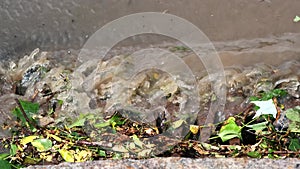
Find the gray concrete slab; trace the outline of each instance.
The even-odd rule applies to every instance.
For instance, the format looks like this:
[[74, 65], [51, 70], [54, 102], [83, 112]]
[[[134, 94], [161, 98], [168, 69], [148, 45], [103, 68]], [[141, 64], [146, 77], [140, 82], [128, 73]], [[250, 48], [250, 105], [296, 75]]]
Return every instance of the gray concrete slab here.
[[295, 158], [282, 159], [278, 160], [264, 159], [237, 158], [208, 158], [194, 159], [186, 158], [170, 157], [168, 158], [155, 158], [143, 160], [134, 160], [130, 159], [118, 160], [101, 160], [92, 162], [76, 163], [62, 163], [58, 165], [46, 166], [31, 166], [26, 168], [29, 169], [68, 169], [72, 168], [83, 169], [96, 169], [100, 168], [113, 169], [139, 169], [154, 168], [161, 169], [159, 168], [170, 169], [181, 169], [185, 168], [206, 169], [259, 169], [300, 169], [300, 160]]

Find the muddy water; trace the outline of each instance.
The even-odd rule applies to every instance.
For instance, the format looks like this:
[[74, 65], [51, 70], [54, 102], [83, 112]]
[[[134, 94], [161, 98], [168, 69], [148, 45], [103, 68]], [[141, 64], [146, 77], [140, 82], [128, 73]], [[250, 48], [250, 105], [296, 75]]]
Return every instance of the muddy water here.
[[[249, 40], [242, 40], [226, 42], [216, 42], [215, 46], [225, 67], [225, 73], [227, 77], [227, 104], [223, 114], [217, 115], [220, 119], [236, 113], [241, 110], [247, 97], [261, 91], [270, 90], [281, 85], [286, 88], [294, 99], [293, 104], [299, 104], [300, 52], [299, 44], [300, 34], [285, 34], [284, 36], [261, 38]], [[69, 86], [64, 83], [64, 79], [60, 76], [67, 71], [71, 72], [77, 69], [80, 63], [77, 62], [78, 50], [62, 50], [53, 52], [40, 52], [35, 55], [30, 56], [23, 60], [11, 62], [1, 67], [1, 102], [5, 103], [0, 109], [2, 116], [0, 120], [1, 124], [12, 117], [9, 112], [15, 105], [14, 98], [30, 98], [34, 95], [35, 89], [41, 89], [43, 83], [47, 83], [54, 91], [60, 90], [61, 85]], [[200, 91], [202, 113], [199, 119], [198, 123], [203, 124], [209, 108], [208, 104], [211, 97], [212, 91], [210, 87], [210, 83], [203, 65], [193, 53], [185, 48], [177, 48], [183, 44], [176, 42], [170, 43], [164, 43], [150, 46], [168, 50], [178, 55], [190, 67], [197, 77]], [[88, 92], [82, 85], [86, 80], [86, 76], [77, 74], [70, 77], [74, 83], [70, 84], [76, 90], [69, 90], [65, 93], [60, 94], [58, 98], [64, 100], [65, 104], [62, 111], [64, 115], [75, 117], [79, 114], [78, 110], [91, 110], [93, 109], [94, 87], [90, 85]], [[48, 67], [52, 70], [43, 77], [35, 76], [40, 79], [29, 84], [24, 96], [16, 95], [16, 82], [25, 78], [24, 73], [29, 69], [37, 65]], [[145, 46], [136, 46], [126, 47], [119, 45], [114, 48], [109, 54], [110, 56], [131, 54], [135, 51], [145, 48]], [[98, 78], [93, 79], [97, 85], [106, 88], [105, 84], [101, 84], [106, 77], [105, 74], [102, 79]], [[114, 66], [117, 62], [112, 62], [110, 67], [104, 67], [103, 70], [114, 71]], [[161, 83], [166, 85], [159, 88], [169, 89], [166, 84]], [[96, 97], [103, 98], [105, 93]], [[1, 135], [8, 134], [1, 131]], [[180, 104], [185, 102], [182, 98]], [[108, 63], [113, 59], [107, 59]], [[95, 106], [100, 106], [97, 102]], [[100, 71], [98, 74], [105, 72]], [[255, 89], [260, 86], [259, 90]]]

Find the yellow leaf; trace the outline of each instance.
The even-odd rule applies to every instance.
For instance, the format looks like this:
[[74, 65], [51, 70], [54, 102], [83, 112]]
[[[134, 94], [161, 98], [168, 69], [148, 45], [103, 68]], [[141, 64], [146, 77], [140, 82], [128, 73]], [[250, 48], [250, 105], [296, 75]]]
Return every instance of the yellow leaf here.
[[51, 155], [47, 155], [46, 157], [45, 155], [45, 159], [47, 162], [51, 162], [53, 158], [53, 156]]
[[40, 158], [46, 160], [47, 162], [51, 162], [53, 158], [53, 155], [48, 152], [49, 153], [40, 153]]
[[156, 134], [159, 134], [159, 131], [157, 127], [153, 127], [154, 131], [155, 129]]
[[20, 142], [20, 144], [24, 146], [25, 145], [31, 142], [37, 138], [39, 138], [39, 136], [29, 136], [22, 138]]
[[62, 140], [61, 138], [55, 135], [51, 134], [47, 134], [48, 136], [49, 137], [54, 139], [59, 142], [63, 141]]
[[81, 162], [88, 161], [92, 155], [92, 153], [91, 152], [86, 150], [83, 150], [78, 152], [76, 151], [78, 153], [74, 154], [74, 156], [76, 160], [76, 162]]
[[65, 149], [61, 149], [60, 151], [59, 149], [59, 152], [63, 159], [67, 162], [74, 162], [75, 160], [73, 154], [69, 151]]
[[17, 145], [18, 149], [22, 152], [25, 150], [19, 145]]
[[190, 130], [194, 135], [198, 133], [199, 129], [199, 126], [195, 125], [190, 125]]

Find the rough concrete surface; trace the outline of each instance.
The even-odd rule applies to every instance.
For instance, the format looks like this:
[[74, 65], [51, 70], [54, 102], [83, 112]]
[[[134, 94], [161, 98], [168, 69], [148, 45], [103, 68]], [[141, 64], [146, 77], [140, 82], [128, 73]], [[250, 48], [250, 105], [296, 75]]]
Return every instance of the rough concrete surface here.
[[64, 169], [75, 168], [82, 169], [80, 168], [93, 169], [103, 168], [110, 169], [143, 169], [152, 168], [181, 169], [185, 168], [196, 169], [241, 169], [239, 168], [248, 169], [267, 169], [271, 168], [276, 169], [300, 169], [300, 159], [282, 159], [278, 160], [264, 159], [236, 158], [208, 158], [194, 159], [188, 158], [170, 157], [168, 158], [155, 158], [143, 160], [134, 160], [130, 159], [118, 160], [102, 160], [93, 162], [77, 163], [62, 163], [58, 165], [46, 166], [35, 166], [27, 167], [27, 169]]

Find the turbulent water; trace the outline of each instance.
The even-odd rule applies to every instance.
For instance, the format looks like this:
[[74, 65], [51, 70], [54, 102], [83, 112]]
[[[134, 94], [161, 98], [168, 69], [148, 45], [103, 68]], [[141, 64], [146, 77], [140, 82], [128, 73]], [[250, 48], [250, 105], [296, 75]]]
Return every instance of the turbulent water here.
[[[187, 110], [195, 101], [199, 103], [198, 124], [204, 124], [211, 104], [218, 98], [211, 87], [212, 77], [208, 77], [203, 65], [187, 48], [172, 44], [164, 44], [157, 46], [179, 56], [195, 75], [194, 82], [185, 78], [183, 73], [178, 80], [167, 73], [156, 70], [150, 70], [141, 72], [132, 79], [126, 78], [126, 72], [130, 74], [130, 53], [141, 49], [134, 47], [122, 47], [112, 50], [106, 60], [100, 61], [92, 66], [78, 62], [77, 58], [79, 50], [45, 51], [34, 50], [30, 55], [15, 61], [0, 63], [0, 100], [2, 104], [0, 108], [1, 118], [0, 123], [5, 124], [8, 120], [13, 121], [13, 117], [10, 112], [16, 105], [14, 98], [31, 100], [47, 106], [42, 107], [40, 114], [47, 110], [54, 103], [61, 99], [64, 103], [57, 111], [57, 116], [75, 118], [81, 113], [91, 112], [98, 113], [111, 107], [118, 108], [119, 104], [124, 104], [136, 107], [138, 111], [147, 112], [158, 112], [153, 114], [141, 116], [135, 120], [152, 123], [162, 111], [168, 120], [175, 120], [181, 117], [173, 113]], [[291, 97], [290, 107], [299, 104], [299, 97], [300, 61], [297, 38], [299, 35], [289, 35], [271, 39], [261, 39], [221, 43], [216, 43], [215, 45], [225, 66], [226, 84], [219, 85], [227, 88], [227, 98], [224, 112], [215, 112], [219, 121], [227, 116], [238, 113], [247, 102], [248, 97], [263, 91], [267, 91], [277, 88], [286, 89]], [[48, 100], [44, 91], [55, 93], [54, 97]], [[196, 97], [190, 91], [196, 87], [198, 92]], [[246, 61], [237, 60], [233, 66], [232, 60], [244, 57]], [[266, 62], [272, 62], [273, 66], [266, 63]], [[6, 135], [3, 130], [0, 135]], [[47, 121], [45, 118], [39, 121]]]

